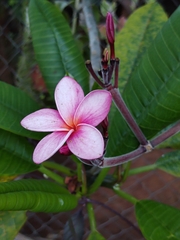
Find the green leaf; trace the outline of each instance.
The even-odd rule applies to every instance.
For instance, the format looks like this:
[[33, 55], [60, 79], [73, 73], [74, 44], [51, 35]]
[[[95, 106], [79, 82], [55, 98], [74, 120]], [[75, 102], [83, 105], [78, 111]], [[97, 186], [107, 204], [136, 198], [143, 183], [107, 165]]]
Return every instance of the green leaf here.
[[68, 211], [74, 209], [78, 203], [78, 199], [73, 195], [69, 194], [66, 189], [63, 188], [54, 183], [49, 182], [44, 180], [34, 180], [22, 180], [4, 183], [0, 183], [0, 211], [14, 211], [27, 210], [35, 212], [54, 212]]
[[[180, 12], [180, 8], [178, 8], [166, 23], [144, 55], [137, 69], [133, 73], [126, 86], [123, 93], [123, 97], [127, 105], [138, 124], [148, 139], [150, 139], [163, 129], [180, 119], [180, 98], [179, 94], [180, 84], [180, 51], [177, 51], [177, 47], [180, 43], [180, 30], [179, 26]], [[114, 112], [111, 116], [110, 121], [110, 139], [107, 151], [107, 155], [117, 155], [125, 153], [135, 149], [139, 144], [137, 140], [117, 110], [114, 110]]]
[[94, 231], [91, 232], [87, 239], [88, 240], [105, 240], [105, 239], [99, 232], [94, 230]]
[[66, 194], [47, 193], [47, 192], [36, 191], [30, 192], [25, 191], [23, 192], [16, 192], [0, 194], [1, 201], [0, 204], [0, 211], [15, 211], [26, 210], [34, 212], [55, 213], [68, 211], [73, 209], [77, 206], [78, 202], [76, 197], [74, 195]]
[[172, 151], [174, 152], [170, 152], [166, 154], [165, 154], [158, 159], [155, 164], [157, 167], [158, 168], [164, 171], [177, 177], [180, 177], [180, 151]]
[[7, 131], [20, 135], [36, 139], [40, 139], [45, 134], [34, 132], [32, 132], [25, 129], [20, 125], [21, 120], [27, 115], [39, 109], [38, 103], [33, 100], [29, 96], [19, 89], [10, 85], [0, 81], [0, 117], [1, 115], [0, 122], [0, 128]]
[[31, 0], [29, 6], [30, 30], [31, 28], [32, 39], [37, 61], [39, 66], [48, 89], [53, 96], [55, 87], [61, 78], [67, 73], [73, 76], [78, 82], [82, 87], [86, 94], [89, 90], [88, 83], [89, 76], [85, 67], [85, 63], [72, 35], [70, 28], [62, 14], [56, 6], [45, 0]]
[[9, 212], [7, 211], [5, 212], [0, 212], [0, 231], [1, 239], [6, 240], [14, 240], [14, 239], [23, 225], [26, 221], [26, 215], [24, 211], [13, 212]]
[[10, 176], [28, 173], [34, 171], [38, 169], [40, 165], [34, 164], [32, 160], [32, 156], [34, 148], [31, 146], [25, 138], [0, 129], [0, 176]]
[[149, 200], [141, 200], [136, 203], [135, 208], [136, 217], [138, 222], [138, 224], [145, 238], [145, 239], [150, 240], [161, 240], [159, 239], [168, 240], [176, 240], [180, 239], [180, 210], [164, 204]]
[[18, 180], [9, 182], [1, 183], [0, 184], [0, 194], [5, 193], [12, 192], [16, 192], [27, 191], [25, 192], [32, 191], [37, 191], [53, 193], [66, 194], [70, 194], [69, 191], [58, 184], [47, 180], [26, 179], [25, 179], [21, 180]]
[[127, 82], [131, 77], [132, 74], [137, 67], [143, 55], [151, 44], [153, 40], [156, 36], [159, 31], [167, 20], [167, 16], [159, 4], [155, 3], [151, 3], [139, 8], [128, 18], [127, 22], [122, 30], [116, 35], [115, 48], [116, 53], [116, 57], [120, 58], [121, 62], [120, 72], [119, 77], [119, 87], [122, 88]]
[[63, 235], [63, 240], [73, 240], [78, 239], [76, 240], [81, 240], [83, 239], [84, 231], [84, 227], [85, 227], [83, 215], [82, 209], [80, 209], [71, 216], [70, 217], [66, 223], [64, 228]]

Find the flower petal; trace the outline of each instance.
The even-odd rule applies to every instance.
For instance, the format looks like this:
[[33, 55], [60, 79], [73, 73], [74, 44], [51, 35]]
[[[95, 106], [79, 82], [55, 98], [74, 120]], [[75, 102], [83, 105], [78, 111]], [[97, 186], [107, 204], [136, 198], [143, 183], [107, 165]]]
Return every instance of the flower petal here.
[[77, 156], [81, 158], [89, 160], [98, 158], [102, 156], [103, 155], [104, 147], [104, 143], [103, 138], [100, 132], [94, 127], [90, 125], [86, 124], [79, 124], [76, 131], [72, 133], [72, 134], [69, 138], [68, 137], [67, 144], [71, 152]]
[[79, 104], [82, 100], [84, 98], [84, 94], [82, 89], [80, 85], [73, 79], [69, 77], [64, 77], [58, 84], [56, 87], [55, 92], [55, 99], [58, 110], [61, 116], [68, 125], [72, 127], [74, 126], [73, 121], [75, 111]]
[[66, 141], [72, 133], [75, 130], [71, 130], [68, 132], [54, 132], [48, 135], [41, 140], [37, 145], [34, 151], [33, 156], [33, 161], [38, 164], [39, 164], [48, 159], [61, 148]]
[[107, 115], [110, 109], [111, 104], [112, 100], [112, 96], [111, 95], [108, 91], [104, 90], [95, 90], [86, 95], [85, 97], [78, 107], [74, 117], [74, 124], [76, 125], [82, 123], [91, 124], [89, 125], [97, 126], [100, 122], [104, 120], [104, 119]]
[[69, 128], [60, 116], [57, 110], [51, 109], [41, 109], [27, 116], [21, 121], [21, 125], [25, 128], [29, 130], [42, 132], [46, 132], [57, 131], [66, 130], [66, 132]]

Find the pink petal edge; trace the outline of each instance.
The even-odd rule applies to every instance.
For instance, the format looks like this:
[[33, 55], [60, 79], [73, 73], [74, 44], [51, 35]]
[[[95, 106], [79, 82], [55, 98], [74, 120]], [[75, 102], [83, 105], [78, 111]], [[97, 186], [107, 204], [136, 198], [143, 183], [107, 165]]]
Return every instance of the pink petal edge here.
[[48, 135], [41, 140], [37, 145], [34, 151], [33, 156], [33, 161], [37, 164], [39, 164], [50, 158], [52, 156], [60, 149], [72, 133], [75, 130], [71, 130], [68, 132], [54, 132]]
[[29, 130], [41, 132], [62, 131], [61, 130], [69, 131], [69, 128], [63, 120], [59, 114], [57, 110], [51, 109], [45, 108], [47, 109], [42, 109], [30, 114], [24, 118], [21, 122], [21, 125], [25, 128]]
[[96, 126], [101, 122], [103, 121], [106, 116], [107, 116], [110, 109], [111, 104], [112, 100], [112, 96], [111, 95], [108, 91], [104, 90], [95, 90], [86, 95], [85, 97], [78, 107], [74, 117], [74, 121], [75, 125], [79, 123], [84, 123]]
[[63, 78], [62, 78], [56, 87], [55, 92], [55, 100], [57, 107], [58, 110], [61, 116], [68, 125], [72, 127], [74, 126], [73, 121], [75, 111], [79, 104], [82, 100], [84, 98], [84, 94], [82, 89], [80, 85], [73, 79], [69, 77], [65, 77]]
[[103, 155], [104, 147], [104, 141], [102, 136], [100, 132], [94, 127], [90, 125], [86, 124], [79, 124], [76, 131], [68, 138], [67, 143], [68, 146], [71, 152], [80, 158], [89, 160], [98, 158], [102, 156]]

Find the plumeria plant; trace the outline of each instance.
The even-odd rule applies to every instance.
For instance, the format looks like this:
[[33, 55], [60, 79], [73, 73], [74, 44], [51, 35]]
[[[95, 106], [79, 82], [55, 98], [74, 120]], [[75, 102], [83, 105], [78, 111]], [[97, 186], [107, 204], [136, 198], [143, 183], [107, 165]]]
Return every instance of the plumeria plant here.
[[[139, 200], [120, 189], [128, 176], [152, 170], [158, 168], [178, 177], [180, 176], [180, 154], [179, 150], [168, 153], [151, 165], [131, 170], [131, 162], [139, 156], [151, 151], [160, 144], [163, 146], [178, 147], [178, 139], [180, 112], [180, 30], [179, 26], [180, 12], [180, 7], [168, 19], [162, 8], [155, 2], [149, 3], [135, 11], [129, 18], [122, 31], [115, 33], [115, 26], [112, 14], [108, 12], [106, 18], [106, 33], [108, 46], [103, 52], [98, 72], [93, 65], [93, 61], [85, 60], [73, 37], [75, 24], [72, 33], [67, 21], [58, 7], [46, 0], [30, 0], [28, 8], [28, 15], [33, 46], [37, 63], [51, 101], [47, 103], [41, 101], [19, 88], [0, 82], [0, 111], [1, 115], [0, 126], [0, 152], [1, 156], [0, 169], [1, 178], [0, 189], [0, 198], [1, 222], [4, 239], [13, 239], [16, 235], [26, 220], [26, 211], [52, 213], [74, 210], [70, 223], [65, 225], [63, 239], [83, 239], [84, 233], [83, 226], [83, 213], [82, 209], [87, 208], [90, 224], [90, 231], [88, 239], [105, 239], [96, 229], [95, 218], [91, 196], [102, 186], [110, 188], [119, 196], [134, 204], [137, 221], [143, 236], [148, 240], [167, 239], [179, 239], [180, 223], [180, 211], [170, 206], [150, 200]], [[41, 172], [48, 179], [27, 179], [22, 176], [35, 171]], [[69, 157], [72, 163], [72, 168], [65, 165], [62, 160], [62, 155]], [[89, 74], [94, 81], [93, 87], [89, 87]], [[7, 219], [13, 219], [16, 229], [10, 225]], [[164, 140], [171, 138], [168, 142]]]

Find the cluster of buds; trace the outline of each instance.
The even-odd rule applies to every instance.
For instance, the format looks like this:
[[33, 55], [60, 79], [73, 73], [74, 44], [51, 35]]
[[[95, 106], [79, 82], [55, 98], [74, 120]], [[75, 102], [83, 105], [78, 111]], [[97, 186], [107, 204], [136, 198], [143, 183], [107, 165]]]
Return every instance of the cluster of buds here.
[[[98, 84], [103, 88], [108, 90], [119, 87], [118, 86], [118, 77], [119, 63], [119, 59], [115, 57], [114, 42], [115, 44], [115, 34], [114, 23], [113, 19], [112, 14], [108, 12], [106, 18], [106, 32], [107, 40], [110, 48], [109, 52], [107, 48], [104, 49], [101, 61], [101, 68], [98, 72], [98, 76], [95, 72], [92, 67], [90, 60], [86, 61], [86, 66], [89, 72]], [[106, 152], [106, 148], [108, 140], [108, 117], [106, 117], [101, 123], [103, 139], [104, 139], [104, 152], [102, 157], [98, 159], [91, 161], [92, 164], [98, 165], [100, 166], [103, 161], [103, 156], [104, 156]], [[112, 78], [114, 72], [114, 84], [112, 87]], [[84, 162], [87, 164], [86, 160]]]
[[107, 38], [110, 48], [110, 59], [115, 59], [114, 45], [115, 39], [114, 28], [114, 24], [113, 19], [111, 13], [108, 12], [106, 18], [106, 32]]
[[[113, 17], [112, 17], [111, 13], [108, 12], [107, 14], [106, 21], [106, 32], [107, 40], [109, 44], [110, 48], [110, 53], [107, 48], [104, 50], [103, 55], [101, 62], [101, 67], [102, 67], [98, 72], [99, 76], [97, 75], [96, 74], [93, 69], [90, 60], [86, 61], [86, 66], [88, 70], [97, 83], [103, 88], [117, 88], [118, 86], [118, 75], [119, 63], [119, 59], [115, 57], [114, 42], [115, 44], [115, 33]], [[113, 73], [115, 74], [114, 77], [114, 84], [112, 87], [112, 82], [111, 84]]]
[[[89, 72], [98, 84], [103, 88], [109, 91], [111, 94], [115, 104], [118, 109], [137, 138], [141, 146], [144, 146], [137, 149], [137, 153], [130, 153], [126, 155], [120, 156], [114, 159], [114, 158], [105, 161], [103, 157], [95, 160], [91, 161], [92, 164], [102, 167], [113, 165], [124, 162], [143, 152], [147, 152], [146, 147], [149, 146], [152, 150], [152, 146], [149, 143], [141, 130], [137, 124], [131, 113], [127, 107], [118, 89], [119, 67], [119, 59], [115, 57], [115, 47], [114, 49], [115, 37], [114, 22], [111, 13], [107, 13], [106, 22], [106, 34], [108, 43], [110, 48], [110, 52], [106, 49], [104, 50], [103, 55], [101, 62], [101, 68], [98, 72], [98, 76], [94, 71], [90, 61], [86, 61], [86, 66]], [[105, 146], [106, 148], [108, 136], [108, 121], [103, 120], [102, 127], [107, 126], [103, 130], [103, 134]], [[112, 85], [112, 78], [114, 78], [114, 81]], [[105, 156], [106, 149], [104, 149], [104, 154]]]

